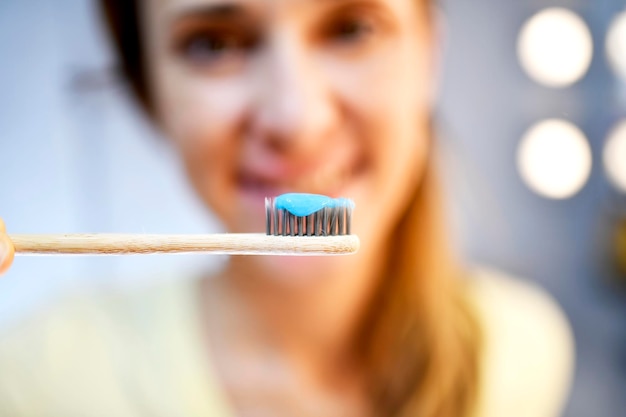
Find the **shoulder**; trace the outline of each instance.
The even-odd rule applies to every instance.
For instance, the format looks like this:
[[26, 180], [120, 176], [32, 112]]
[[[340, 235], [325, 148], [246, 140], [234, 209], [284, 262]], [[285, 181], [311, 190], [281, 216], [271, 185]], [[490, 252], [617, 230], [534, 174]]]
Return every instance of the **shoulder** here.
[[482, 388], [478, 417], [518, 416], [531, 417], [557, 417], [565, 403], [571, 382], [574, 360], [574, 345], [569, 323], [557, 303], [544, 291], [537, 286], [491, 270], [479, 270], [472, 279], [469, 286], [470, 299], [475, 308], [484, 336], [484, 345], [482, 359]]
[[[163, 346], [163, 333], [159, 327], [164, 321], [162, 316], [171, 321], [177, 319], [171, 312], [185, 286], [177, 284], [131, 291], [94, 291], [75, 293], [66, 296], [58, 302], [19, 320], [0, 331], [0, 414], [22, 416], [55, 414], [64, 415], [67, 410], [87, 410], [95, 404], [108, 411], [108, 415], [125, 416], [134, 415], [121, 386], [130, 384], [137, 387], [152, 386], [158, 366], [153, 357], [144, 353], [149, 352], [158, 358], [160, 353], [155, 346]], [[132, 368], [132, 375], [127, 374]]]

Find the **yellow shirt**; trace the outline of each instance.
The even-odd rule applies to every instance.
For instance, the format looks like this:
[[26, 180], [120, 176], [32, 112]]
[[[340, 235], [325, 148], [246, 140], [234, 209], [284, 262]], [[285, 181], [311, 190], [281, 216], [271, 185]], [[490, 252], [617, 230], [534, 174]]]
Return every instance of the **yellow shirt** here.
[[80, 417], [181, 417], [230, 416], [228, 405], [219, 389], [202, 343], [198, 320], [195, 282], [184, 280], [131, 294], [99, 296], [82, 296], [67, 300], [56, 308], [18, 323], [0, 337], [0, 416], [22, 417], [41, 416]]
[[[0, 417], [218, 417], [234, 415], [215, 377], [201, 333], [196, 281], [181, 280], [128, 294], [80, 296], [70, 299], [53, 309], [20, 322], [0, 336]], [[567, 322], [556, 304], [544, 292], [529, 284], [494, 273], [477, 274], [468, 293], [485, 333], [485, 347], [482, 359], [482, 390], [477, 417], [554, 417], [559, 415], [571, 381], [573, 358], [573, 343]]]

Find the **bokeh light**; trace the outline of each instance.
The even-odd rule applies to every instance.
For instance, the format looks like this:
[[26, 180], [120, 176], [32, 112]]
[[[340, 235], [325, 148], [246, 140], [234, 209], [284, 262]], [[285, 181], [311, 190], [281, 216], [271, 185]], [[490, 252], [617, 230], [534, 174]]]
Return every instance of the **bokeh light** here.
[[530, 77], [542, 84], [552, 87], [561, 87], [569, 85], [581, 79], [588, 70], [593, 54], [593, 47], [591, 34], [583, 19], [570, 10], [561, 8], [547, 8], [532, 16], [524, 25], [518, 39], [518, 56], [523, 67]]
[[616, 74], [622, 77], [626, 80], [626, 11], [617, 15], [613, 20], [610, 25], [606, 40], [606, 51], [609, 62]]
[[603, 156], [604, 167], [611, 182], [621, 191], [626, 193], [626, 120], [622, 120], [609, 134], [604, 147]]
[[518, 169], [523, 180], [532, 190], [543, 196], [556, 199], [564, 199], [573, 196], [584, 186], [590, 174], [592, 165], [592, 156], [589, 144], [583, 132], [570, 122], [557, 119], [549, 119], [540, 122], [530, 128], [523, 136], [518, 148], [517, 159]]

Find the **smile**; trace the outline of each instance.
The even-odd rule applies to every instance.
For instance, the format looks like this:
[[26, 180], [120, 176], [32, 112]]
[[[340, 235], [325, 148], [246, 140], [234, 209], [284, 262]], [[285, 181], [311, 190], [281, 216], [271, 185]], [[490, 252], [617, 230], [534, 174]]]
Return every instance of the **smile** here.
[[351, 181], [363, 174], [365, 163], [360, 158], [357, 162], [339, 167], [331, 166], [298, 175], [270, 175], [266, 172], [254, 172], [243, 169], [238, 176], [238, 185], [246, 192], [266, 196], [274, 196], [290, 192], [320, 194], [335, 197], [345, 196], [341, 193], [349, 186]]

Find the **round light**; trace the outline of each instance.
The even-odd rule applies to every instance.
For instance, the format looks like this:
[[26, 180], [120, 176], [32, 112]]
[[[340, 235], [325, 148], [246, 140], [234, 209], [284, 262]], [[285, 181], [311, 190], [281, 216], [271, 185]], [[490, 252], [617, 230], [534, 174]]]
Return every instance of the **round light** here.
[[603, 157], [604, 167], [611, 182], [621, 191], [626, 192], [626, 119], [617, 125], [609, 134], [603, 150]]
[[626, 79], [626, 12], [622, 12], [615, 17], [610, 25], [606, 41], [606, 50], [609, 62], [616, 74]]
[[590, 147], [584, 133], [574, 125], [566, 121], [557, 119], [549, 119], [536, 124], [525, 133], [519, 145], [517, 156], [518, 169], [524, 182], [534, 191], [543, 196], [556, 199], [563, 199], [571, 197], [583, 187], [590, 175], [592, 164], [592, 157]]
[[569, 10], [561, 8], [547, 8], [532, 16], [524, 25], [518, 39], [518, 55], [522, 66], [531, 78], [540, 83], [552, 87], [561, 87], [569, 85], [581, 79], [589, 68], [593, 53], [593, 47], [591, 34], [585, 22], [576, 14]]

